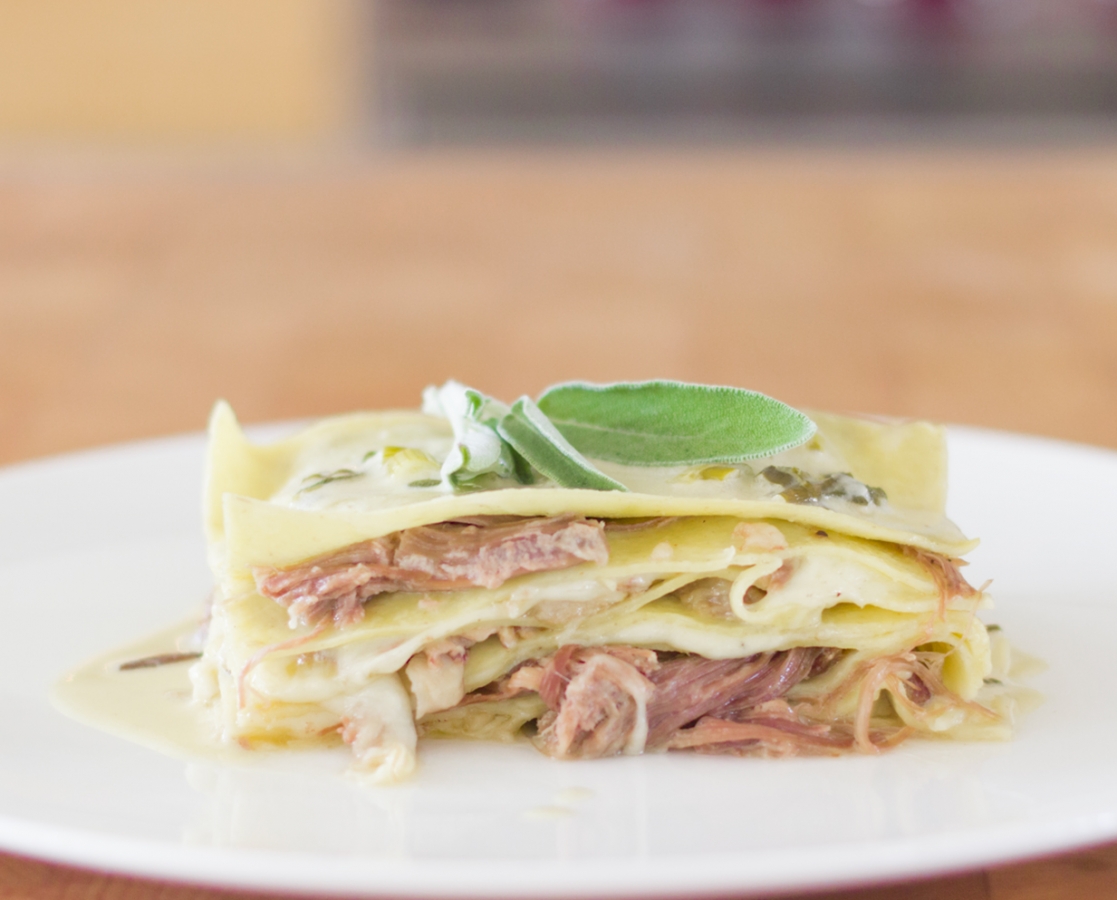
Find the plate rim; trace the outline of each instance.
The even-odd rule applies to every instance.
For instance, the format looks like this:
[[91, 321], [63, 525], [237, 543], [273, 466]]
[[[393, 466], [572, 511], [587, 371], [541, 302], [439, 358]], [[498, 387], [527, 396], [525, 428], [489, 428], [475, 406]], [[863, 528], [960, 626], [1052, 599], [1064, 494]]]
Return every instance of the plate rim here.
[[[805, 851], [801, 848], [765, 849], [762, 854], [773, 861], [761, 871], [740, 872], [757, 854], [696, 854], [707, 874], [699, 888], [685, 882], [678, 870], [681, 857], [554, 860], [410, 860], [360, 859], [242, 848], [208, 847], [100, 833], [21, 818], [0, 810], [0, 849], [55, 863], [157, 880], [169, 880], [214, 888], [259, 889], [298, 894], [421, 897], [508, 897], [529, 895], [536, 898], [640, 895], [661, 897], [734, 893], [747, 894], [843, 888], [945, 875], [1088, 847], [1117, 839], [1117, 808], [1103, 813], [1079, 814], [1038, 826], [1033, 822], [998, 824], [971, 829], [973, 840], [960, 855], [957, 841], [970, 833], [957, 831], [927, 836], [890, 838], [869, 842], [890, 850], [867, 866], [863, 856], [845, 866], [838, 857], [848, 855], [848, 844], [810, 848], [814, 858], [835, 857], [825, 865], [774, 872]], [[204, 434], [196, 431], [96, 447], [20, 461], [0, 468], [0, 483], [60, 466], [114, 459], [122, 454], [195, 449], [204, 445]], [[949, 425], [951, 438], [1005, 441], [1097, 456], [1117, 466], [1117, 450], [1058, 438], [970, 426]], [[302, 420], [252, 426], [252, 435], [269, 435], [295, 428]], [[543, 874], [562, 877], [553, 889], [526, 882]], [[630, 881], [634, 863], [645, 875], [638, 888]], [[473, 879], [484, 869], [485, 884]], [[323, 881], [322, 868], [334, 871]]]

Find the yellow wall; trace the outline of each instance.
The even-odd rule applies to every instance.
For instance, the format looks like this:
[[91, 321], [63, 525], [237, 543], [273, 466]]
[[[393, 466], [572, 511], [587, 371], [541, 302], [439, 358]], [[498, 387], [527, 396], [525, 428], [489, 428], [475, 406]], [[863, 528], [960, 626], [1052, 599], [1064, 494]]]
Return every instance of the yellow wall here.
[[0, 138], [83, 140], [310, 140], [340, 135], [355, 121], [357, 32], [355, 4], [346, 0], [0, 0]]

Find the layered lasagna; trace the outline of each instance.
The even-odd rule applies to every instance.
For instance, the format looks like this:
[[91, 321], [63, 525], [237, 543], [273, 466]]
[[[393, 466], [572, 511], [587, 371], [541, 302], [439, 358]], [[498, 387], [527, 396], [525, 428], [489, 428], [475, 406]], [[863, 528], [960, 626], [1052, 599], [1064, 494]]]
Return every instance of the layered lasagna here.
[[646, 467], [591, 461], [623, 490], [564, 489], [546, 478], [499, 477], [453, 490], [441, 474], [456, 437], [447, 419], [415, 412], [363, 413], [328, 419], [276, 444], [258, 445], [247, 440], [228, 405], [219, 404], [212, 415], [205, 507], [210, 559], [217, 584], [203, 656], [191, 670], [195, 700], [212, 708], [223, 739], [251, 747], [347, 744], [355, 771], [380, 784], [410, 775], [420, 739], [453, 738], [531, 742], [542, 754], [566, 760], [669, 751], [771, 756], [881, 752], [911, 737], [970, 739], [1007, 737], [1009, 719], [992, 677], [999, 642], [976, 615], [988, 598], [963, 576], [961, 557], [976, 545], [945, 517], [946, 460], [943, 430], [928, 423], [893, 423], [812, 413], [818, 431], [806, 444], [746, 463]]

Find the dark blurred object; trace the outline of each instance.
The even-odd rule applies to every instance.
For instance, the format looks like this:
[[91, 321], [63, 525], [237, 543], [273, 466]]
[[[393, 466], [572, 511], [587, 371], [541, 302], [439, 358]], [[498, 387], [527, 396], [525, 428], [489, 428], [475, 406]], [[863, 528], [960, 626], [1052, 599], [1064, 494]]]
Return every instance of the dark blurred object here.
[[576, 140], [598, 137], [657, 137], [689, 139], [817, 127], [830, 130], [875, 120], [927, 127], [962, 122], [1024, 123], [1037, 135], [1068, 121], [1107, 131], [1117, 111], [1117, 0], [379, 0], [375, 18], [376, 116], [383, 139], [405, 143], [508, 138]]

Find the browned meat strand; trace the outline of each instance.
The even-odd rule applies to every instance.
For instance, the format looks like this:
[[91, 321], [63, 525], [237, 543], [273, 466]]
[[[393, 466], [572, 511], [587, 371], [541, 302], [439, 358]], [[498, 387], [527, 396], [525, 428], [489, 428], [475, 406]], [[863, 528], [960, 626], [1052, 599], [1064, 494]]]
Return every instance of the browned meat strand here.
[[903, 552], [923, 565], [929, 572], [940, 592], [940, 615], [944, 613], [948, 603], [956, 597], [966, 599], [974, 596], [979, 592], [970, 585], [960, 571], [960, 565], [965, 565], [963, 561], [904, 545]]
[[796, 648], [778, 653], [758, 654], [745, 659], [727, 660], [711, 660], [694, 656], [686, 656], [665, 662], [650, 677], [657, 688], [648, 706], [648, 748], [663, 747], [677, 730], [710, 713], [731, 719], [752, 707], [783, 696], [810, 673], [821, 648]]
[[604, 654], [617, 658], [645, 676], [650, 675], [658, 667], [657, 654], [653, 650], [623, 646], [587, 647], [571, 644], [563, 646], [548, 660], [541, 661], [542, 675], [538, 692], [549, 708], [556, 710], [561, 706], [569, 685], [580, 668], [592, 657]]
[[651, 677], [657, 689], [648, 708], [648, 748], [662, 746], [676, 730], [695, 721], [701, 716], [723, 706], [743, 692], [748, 693], [751, 685], [763, 681], [771, 666], [773, 653], [754, 655], [745, 659], [714, 660], [691, 656], [684, 656], [666, 661]]
[[474, 585], [493, 588], [518, 575], [563, 568], [589, 560], [603, 565], [609, 560], [602, 522], [572, 515], [523, 519], [518, 521], [484, 526], [472, 524], [443, 523], [409, 529], [400, 533], [400, 541], [395, 556], [395, 565], [410, 572], [421, 572], [441, 581], [453, 582], [463, 580]]
[[760, 753], [771, 756], [834, 754], [850, 750], [854, 747], [853, 728], [843, 723], [833, 724], [813, 723], [802, 718], [784, 699], [774, 699], [750, 708], [731, 720], [713, 716], [702, 717], [694, 726], [676, 732], [667, 744], [668, 749], [691, 749], [707, 753], [742, 755]]
[[535, 743], [544, 753], [559, 758], [594, 758], [644, 750], [703, 746], [714, 753], [725, 743], [724, 752], [741, 752], [743, 746], [782, 754], [794, 742], [801, 752], [827, 752], [852, 745], [851, 728], [839, 733], [799, 718], [781, 698], [800, 681], [826, 671], [843, 652], [835, 648], [801, 648], [731, 660], [712, 660], [697, 656], [665, 654], [663, 660], [652, 650], [622, 646], [588, 647], [565, 645], [549, 658], [523, 664], [507, 677], [465, 698], [463, 702], [509, 697], [529, 691], [537, 692], [550, 709], [539, 720]]
[[545, 668], [539, 692], [550, 708], [539, 720], [535, 743], [547, 755], [558, 758], [598, 758], [617, 755], [627, 750], [635, 737], [643, 748], [638, 733], [642, 720], [641, 711], [655, 687], [645, 675], [655, 667], [656, 654], [652, 651], [626, 647], [588, 648], [567, 645], [559, 650]]
[[377, 594], [395, 591], [451, 591], [475, 586], [493, 588], [518, 575], [565, 568], [584, 562], [606, 563], [609, 555], [602, 522], [568, 514], [554, 517], [444, 523], [418, 527], [344, 548], [338, 552], [283, 569], [259, 568], [252, 571], [260, 593], [286, 606], [292, 626], [313, 625], [331, 618], [336, 626], [346, 626], [362, 619], [364, 602]]

